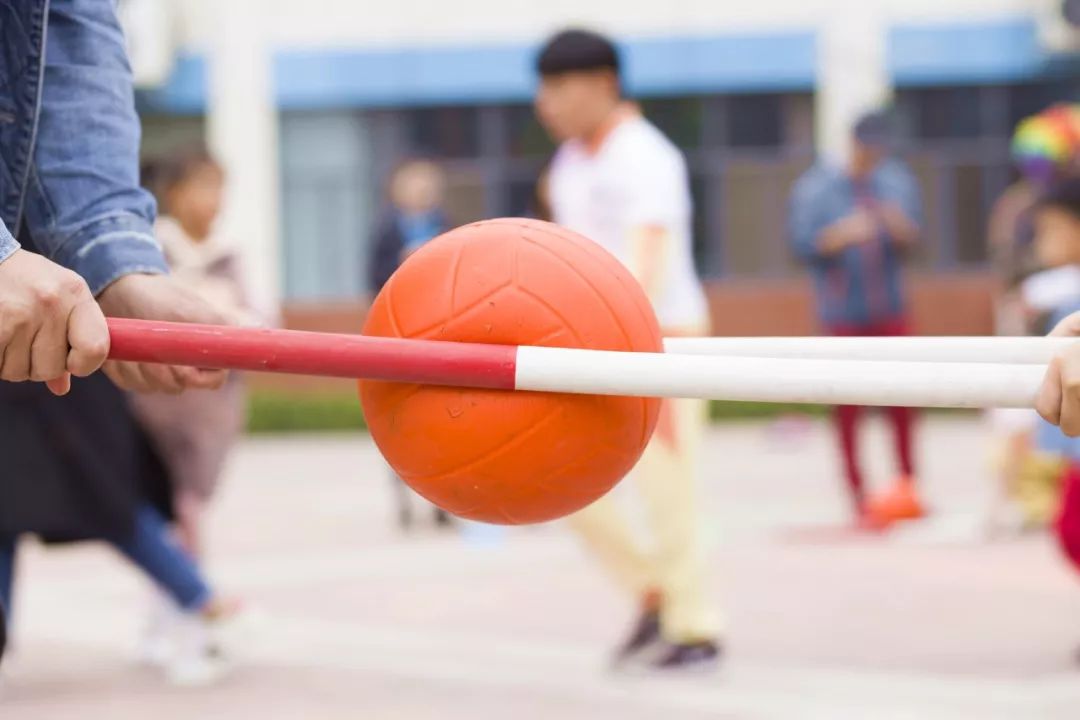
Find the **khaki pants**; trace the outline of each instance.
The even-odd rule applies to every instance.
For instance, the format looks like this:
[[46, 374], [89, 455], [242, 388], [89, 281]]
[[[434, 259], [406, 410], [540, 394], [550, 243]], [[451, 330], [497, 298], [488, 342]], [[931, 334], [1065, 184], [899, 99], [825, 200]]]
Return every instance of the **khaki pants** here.
[[666, 640], [676, 643], [716, 638], [721, 630], [721, 622], [714, 604], [708, 596], [704, 554], [699, 529], [699, 508], [697, 483], [699, 451], [706, 423], [706, 401], [694, 399], [665, 400], [656, 432], [631, 476], [643, 498], [654, 541], [652, 552], [646, 551], [634, 536], [626, 517], [616, 498], [609, 494], [571, 517], [569, 521], [588, 547], [621, 585], [640, 598], [653, 589], [661, 593], [661, 629]]

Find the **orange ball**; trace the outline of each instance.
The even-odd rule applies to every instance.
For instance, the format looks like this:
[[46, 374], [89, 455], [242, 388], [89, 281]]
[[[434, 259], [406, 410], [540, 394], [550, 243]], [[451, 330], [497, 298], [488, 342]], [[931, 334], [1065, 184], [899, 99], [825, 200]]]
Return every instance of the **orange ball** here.
[[[409, 486], [436, 505], [456, 515], [488, 523], [519, 524], [548, 521], [579, 510], [607, 493], [637, 463], [655, 427], [660, 407], [658, 399], [450, 388], [361, 380], [360, 397], [372, 436], [387, 461]], [[501, 219], [466, 225], [437, 237], [407, 259], [376, 298], [363, 329], [365, 335], [516, 345], [531, 345], [661, 353], [662, 339], [654, 312], [639, 284], [617, 259], [585, 237], [550, 223], [523, 219]]]

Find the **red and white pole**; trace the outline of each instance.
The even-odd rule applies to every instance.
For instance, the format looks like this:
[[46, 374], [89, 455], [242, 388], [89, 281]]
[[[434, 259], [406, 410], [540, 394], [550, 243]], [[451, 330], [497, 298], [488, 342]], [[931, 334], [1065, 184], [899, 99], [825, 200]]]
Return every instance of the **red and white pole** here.
[[[1008, 358], [1024, 362], [988, 362], [989, 354], [959, 354], [963, 357], [977, 357], [982, 362], [946, 362], [822, 359], [811, 354], [823, 338], [791, 339], [804, 349], [790, 357], [729, 357], [704, 350], [721, 350], [725, 339], [697, 339], [696, 349], [681, 339], [673, 347], [698, 352], [636, 353], [543, 347], [488, 345], [450, 342], [110, 319], [111, 359], [231, 369], [343, 377], [479, 388], [612, 395], [701, 398], [726, 400], [929, 407], [1031, 407], [1045, 368], [1032, 360], [1051, 357], [1060, 347], [1060, 340], [1035, 339], [1030, 353]], [[943, 359], [946, 354], [935, 338], [908, 338], [904, 357]], [[886, 357], [885, 347], [862, 356]], [[719, 340], [711, 348], [705, 341]]]

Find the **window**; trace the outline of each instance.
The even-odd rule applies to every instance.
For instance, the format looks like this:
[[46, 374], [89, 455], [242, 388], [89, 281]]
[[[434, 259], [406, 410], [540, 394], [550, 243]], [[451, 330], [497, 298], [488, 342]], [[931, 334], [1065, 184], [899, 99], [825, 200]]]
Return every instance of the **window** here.
[[555, 146], [537, 119], [531, 105], [516, 105], [504, 107], [504, 116], [507, 128], [507, 135], [508, 143], [507, 152], [511, 158], [548, 158], [554, 153]]
[[980, 88], [975, 86], [961, 87], [928, 88], [903, 92], [898, 102], [906, 109], [912, 136], [918, 140], [939, 140], [943, 139], [976, 138], [983, 134], [984, 117], [982, 111]]
[[[423, 155], [439, 161], [447, 176], [445, 207], [451, 223], [461, 224], [492, 215], [533, 215], [535, 180], [555, 149], [527, 103], [488, 106], [408, 108], [314, 113], [285, 113], [282, 118], [283, 198], [286, 292], [290, 299], [353, 297], [367, 289], [365, 269], [373, 228], [385, 198], [385, 181], [402, 158]], [[646, 98], [641, 101], [644, 114], [683, 150], [687, 160], [694, 203], [693, 231], [695, 263], [705, 277], [746, 277], [798, 273], [788, 247], [785, 212], [792, 184], [812, 159], [813, 102], [811, 93], [763, 94]], [[974, 248], [964, 245], [962, 257], [976, 257]]]
[[923, 191], [925, 224], [923, 248], [913, 262], [919, 267], [936, 268], [983, 265], [987, 260], [986, 233], [988, 217], [994, 203], [1013, 179], [1009, 146], [1016, 123], [1056, 102], [1066, 102], [1077, 95], [1080, 85], [1076, 78], [1011, 85], [952, 86], [901, 90], [897, 95], [897, 105], [906, 126], [908, 158]]
[[415, 154], [426, 155], [438, 158], [466, 158], [475, 156], [479, 153], [480, 141], [479, 109], [474, 107], [443, 107], [404, 111], [403, 117], [408, 128], [407, 136], [410, 150]]
[[678, 146], [685, 149], [693, 149], [701, 145], [704, 116], [704, 100], [699, 97], [688, 97], [684, 98], [660, 99], [645, 99], [640, 102], [644, 115]]
[[783, 130], [785, 120], [783, 96], [771, 94], [737, 95], [725, 99], [727, 135], [726, 144], [735, 148], [778, 148], [784, 143]]

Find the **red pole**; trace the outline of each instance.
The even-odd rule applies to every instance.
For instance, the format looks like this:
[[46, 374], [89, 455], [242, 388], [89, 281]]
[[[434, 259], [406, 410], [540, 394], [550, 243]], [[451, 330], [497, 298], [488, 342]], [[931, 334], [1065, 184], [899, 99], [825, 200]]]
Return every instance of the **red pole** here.
[[515, 346], [492, 345], [307, 332], [275, 329], [231, 327], [108, 318], [111, 340], [110, 359], [212, 368], [370, 379], [427, 384], [514, 390], [517, 350]]

